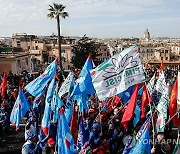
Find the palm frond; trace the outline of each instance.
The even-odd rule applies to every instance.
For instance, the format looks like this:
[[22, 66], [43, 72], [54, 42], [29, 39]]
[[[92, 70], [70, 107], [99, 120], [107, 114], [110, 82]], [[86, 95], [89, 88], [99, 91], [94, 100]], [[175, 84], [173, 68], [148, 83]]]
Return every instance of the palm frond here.
[[54, 13], [51, 12], [47, 14], [47, 17], [53, 19], [51, 18], [55, 18]]
[[65, 19], [65, 18], [69, 16], [67, 12], [64, 12], [64, 10], [66, 7], [61, 4], [53, 3], [53, 5], [49, 5], [49, 10], [48, 8], [49, 14], [48, 12], [47, 17], [52, 18], [50, 19], [55, 18], [61, 17]]
[[69, 16], [67, 12], [62, 12], [60, 16], [64, 19]]

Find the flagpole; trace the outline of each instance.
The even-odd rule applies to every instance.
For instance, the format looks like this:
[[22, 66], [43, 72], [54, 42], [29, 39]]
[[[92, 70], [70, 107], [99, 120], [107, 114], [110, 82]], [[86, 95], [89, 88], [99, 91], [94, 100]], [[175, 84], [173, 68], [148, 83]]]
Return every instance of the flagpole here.
[[[151, 102], [149, 102], [150, 110], [151, 115], [151, 119], [153, 131], [153, 147], [154, 149], [155, 137], [155, 132], [154, 123], [152, 109]], [[148, 96], [148, 102], [149, 100], [149, 94], [147, 94]], [[146, 82], [144, 82], [145, 84], [146, 87]]]
[[[127, 104], [128, 103], [125, 104], [121, 107], [117, 113], [118, 115], [119, 113]], [[110, 119], [109, 123], [114, 119], [115, 115]]]
[[102, 132], [102, 121], [100, 115], [101, 108], [99, 104], [99, 116], [100, 122], [101, 128], [100, 126], [101, 130], [101, 134]]
[[[151, 116], [152, 120], [151, 118], [152, 123], [153, 133], [153, 146], [154, 148], [155, 137], [155, 133], [154, 122], [153, 118], [152, 107], [150, 103], [148, 104], [150, 104]], [[149, 96], [148, 95], [148, 97], [149, 97]]]
[[[99, 112], [94, 121], [96, 121], [99, 115], [103, 109], [103, 107]], [[107, 101], [105, 105], [107, 105], [109, 101]]]
[[167, 122], [160, 128], [163, 128], [176, 116], [180, 111], [177, 111]]

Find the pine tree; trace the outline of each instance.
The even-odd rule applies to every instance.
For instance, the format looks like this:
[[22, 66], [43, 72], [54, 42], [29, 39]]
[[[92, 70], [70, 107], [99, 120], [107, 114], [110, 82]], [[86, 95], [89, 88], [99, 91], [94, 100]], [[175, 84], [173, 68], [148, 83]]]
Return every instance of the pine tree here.
[[91, 55], [96, 67], [99, 62], [97, 58], [98, 55], [97, 50], [98, 49], [100, 45], [91, 39], [91, 38], [84, 36], [78, 41], [77, 45], [74, 46], [72, 51], [74, 55], [72, 58], [72, 62], [71, 63], [75, 66], [73, 67], [81, 69], [84, 64], [86, 60], [90, 53]]

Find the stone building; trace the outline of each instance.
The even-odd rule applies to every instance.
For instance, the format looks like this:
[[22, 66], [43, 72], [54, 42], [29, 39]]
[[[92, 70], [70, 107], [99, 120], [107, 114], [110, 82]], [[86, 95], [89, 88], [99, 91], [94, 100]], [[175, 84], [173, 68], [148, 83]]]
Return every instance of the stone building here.
[[153, 57], [154, 57], [154, 48], [156, 47], [149, 45], [142, 45], [141, 43], [140, 47], [139, 51], [140, 50], [139, 54], [142, 61], [149, 59]]
[[[62, 64], [64, 69], [67, 70], [71, 69], [72, 67], [72, 65], [71, 60], [73, 55], [72, 50], [72, 46], [69, 44], [63, 44], [61, 45], [62, 57]], [[59, 51], [58, 46], [56, 46], [50, 51], [49, 52], [48, 61], [50, 62], [54, 60], [55, 58], [59, 58]]]
[[21, 74], [22, 71], [25, 70], [29, 72], [30, 70], [31, 65], [31, 61], [29, 53], [22, 52], [20, 53], [16, 53], [12, 54], [14, 53], [8, 54], [0, 54], [0, 73], [4, 72], [4, 71], [8, 72], [10, 71], [15, 74]]
[[101, 43], [98, 49], [97, 48], [98, 57], [97, 57], [99, 64], [103, 62], [105, 59], [106, 58], [111, 55], [109, 53], [108, 46], [105, 44]]
[[176, 53], [176, 54], [180, 55], [180, 44], [176, 44], [171, 46], [171, 51], [172, 53]]

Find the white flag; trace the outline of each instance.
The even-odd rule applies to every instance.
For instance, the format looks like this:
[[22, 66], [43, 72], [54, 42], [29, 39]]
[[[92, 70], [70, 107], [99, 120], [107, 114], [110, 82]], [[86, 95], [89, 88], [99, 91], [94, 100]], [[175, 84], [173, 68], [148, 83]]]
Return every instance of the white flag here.
[[164, 73], [163, 70], [160, 74], [155, 86], [155, 89], [162, 94], [165, 92], [165, 90], [164, 92], [166, 84], [165, 79]]
[[91, 74], [93, 85], [96, 91], [99, 100], [104, 100], [109, 97], [113, 96], [122, 92], [129, 88], [131, 86], [145, 81], [144, 71], [143, 70], [139, 56], [138, 50], [138, 46], [135, 45], [122, 51], [116, 54], [108, 60], [104, 62], [100, 65], [91, 71]]
[[154, 93], [154, 89], [155, 77], [155, 73], [147, 85], [147, 89], [148, 89], [150, 95], [152, 95], [153, 91]]
[[157, 132], [164, 132], [164, 127], [165, 129], [164, 124], [165, 126], [165, 121], [167, 118], [167, 110], [169, 103], [169, 86], [166, 86], [164, 92], [161, 97], [159, 102], [157, 106], [158, 113], [158, 117], [156, 125]]
[[71, 82], [74, 76], [74, 73], [72, 72], [71, 71], [61, 86], [58, 93], [59, 94], [59, 98], [60, 97], [64, 94], [68, 92], [69, 92]]

